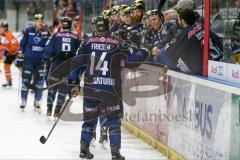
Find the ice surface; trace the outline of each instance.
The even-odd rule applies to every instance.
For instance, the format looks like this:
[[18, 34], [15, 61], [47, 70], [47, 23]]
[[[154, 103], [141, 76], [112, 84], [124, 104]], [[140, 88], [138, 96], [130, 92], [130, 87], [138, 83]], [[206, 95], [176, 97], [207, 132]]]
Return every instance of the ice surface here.
[[[45, 115], [46, 113], [46, 92], [44, 95], [42, 105], [42, 114], [35, 113], [33, 110], [33, 96], [30, 92], [27, 106], [25, 112], [21, 112], [19, 108], [20, 102], [20, 93], [18, 96], [19, 84], [19, 71], [14, 67], [12, 67], [13, 83], [13, 87], [11, 88], [4, 89], [0, 86], [0, 98], [1, 102], [0, 109], [0, 159], [59, 159], [79, 159], [80, 137], [81, 126], [82, 122], [68, 122], [60, 121], [47, 143], [43, 145], [38, 141], [41, 135], [47, 136], [48, 133], [54, 122], [47, 119]], [[128, 160], [161, 160], [166, 158], [146, 144], [132, 135], [125, 130], [122, 130], [122, 153]], [[94, 154], [96, 160], [109, 160], [111, 159], [109, 146], [107, 150], [102, 150], [100, 145], [96, 142], [96, 148], [89, 148]], [[79, 98], [74, 101], [70, 111], [76, 113], [81, 113], [81, 99]], [[2, 64], [1, 65], [0, 81], [1, 85], [5, 81]], [[97, 142], [99, 137], [99, 133], [97, 133]]]

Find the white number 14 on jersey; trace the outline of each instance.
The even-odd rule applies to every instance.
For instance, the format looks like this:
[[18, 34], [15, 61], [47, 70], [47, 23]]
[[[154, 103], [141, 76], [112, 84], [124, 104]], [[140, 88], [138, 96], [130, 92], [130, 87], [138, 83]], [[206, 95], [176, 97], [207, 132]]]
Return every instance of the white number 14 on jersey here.
[[[107, 54], [107, 52], [103, 52], [100, 58], [100, 59], [97, 64], [95, 70], [100, 70], [102, 71], [102, 75], [106, 75], [109, 70], [108, 67], [108, 61], [104, 61], [105, 58]], [[91, 57], [90, 72], [91, 75], [95, 74], [94, 73], [94, 66], [96, 57], [96, 53], [94, 52], [92, 52]]]

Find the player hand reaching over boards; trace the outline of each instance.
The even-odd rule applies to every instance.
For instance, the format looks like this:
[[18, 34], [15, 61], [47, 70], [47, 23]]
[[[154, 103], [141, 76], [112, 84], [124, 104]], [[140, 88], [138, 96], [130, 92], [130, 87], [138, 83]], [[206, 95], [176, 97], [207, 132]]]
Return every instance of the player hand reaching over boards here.
[[80, 158], [92, 159], [94, 156], [89, 149], [90, 143], [98, 121], [99, 116], [105, 119], [105, 126], [108, 130], [110, 142], [112, 157], [113, 160], [124, 160], [125, 158], [120, 154], [121, 142], [121, 119], [123, 115], [122, 95], [121, 88], [121, 71], [123, 66], [130, 68], [135, 68], [141, 65], [142, 62], [148, 57], [149, 53], [148, 49], [142, 48], [137, 50], [133, 48], [124, 41], [114, 36], [111, 36], [109, 32], [109, 26], [108, 21], [101, 16], [97, 16], [92, 24], [92, 27], [95, 34], [84, 41], [82, 43], [78, 51], [77, 56], [73, 58], [70, 76], [70, 82], [77, 82], [80, 76], [84, 73], [84, 79], [88, 79], [92, 83], [84, 83], [83, 91], [84, 95], [83, 106], [84, 122], [82, 126]]

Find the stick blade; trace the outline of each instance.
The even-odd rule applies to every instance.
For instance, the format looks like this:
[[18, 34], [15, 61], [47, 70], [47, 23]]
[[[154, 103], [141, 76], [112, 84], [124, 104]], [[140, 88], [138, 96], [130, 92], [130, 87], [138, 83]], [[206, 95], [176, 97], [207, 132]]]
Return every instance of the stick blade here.
[[39, 89], [34, 85], [30, 83], [26, 82], [23, 84], [29, 89], [34, 90], [32, 91], [37, 91]]
[[46, 142], [46, 138], [43, 136], [41, 136], [40, 139], [39, 139], [42, 144], [45, 144]]

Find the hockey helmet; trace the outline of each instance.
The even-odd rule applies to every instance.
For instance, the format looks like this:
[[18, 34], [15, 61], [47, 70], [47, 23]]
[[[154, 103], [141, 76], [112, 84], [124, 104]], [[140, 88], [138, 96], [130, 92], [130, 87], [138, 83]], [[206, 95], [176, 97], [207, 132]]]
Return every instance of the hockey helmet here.
[[64, 18], [63, 16], [61, 23], [62, 21], [62, 28], [65, 29], [71, 29], [72, 23], [72, 18], [71, 18], [67, 16], [65, 16]]
[[9, 26], [7, 21], [2, 22], [0, 23], [0, 27], [4, 28], [8, 28], [8, 26]]
[[132, 6], [132, 10], [141, 9], [139, 10], [145, 11], [145, 4], [143, 3], [133, 3]]
[[155, 10], [151, 10], [148, 14], [149, 17], [154, 16], [158, 16], [160, 18], [161, 22], [164, 22], [164, 17], [163, 13], [159, 12], [156, 8]]
[[39, 13], [37, 14], [35, 14], [34, 17], [35, 20], [43, 20], [44, 18], [43, 14]]
[[109, 23], [107, 19], [106, 19], [102, 16], [97, 16], [96, 18], [95, 16], [92, 20], [92, 24], [93, 32], [97, 34], [108, 32], [109, 32]]
[[110, 12], [111, 14], [110, 10], [105, 10], [102, 12], [102, 16], [106, 19], [108, 19], [110, 16]]

